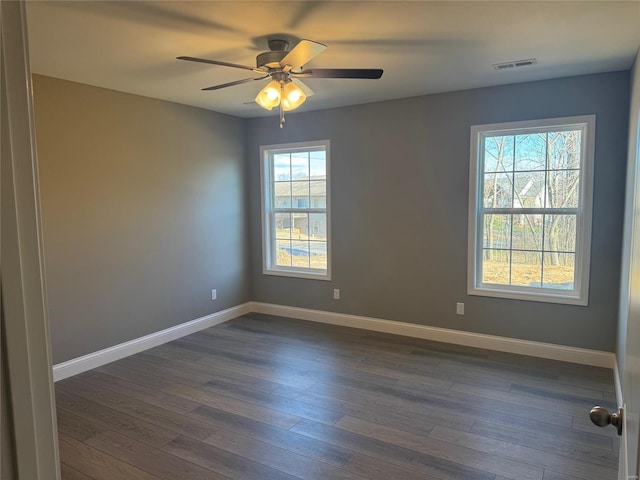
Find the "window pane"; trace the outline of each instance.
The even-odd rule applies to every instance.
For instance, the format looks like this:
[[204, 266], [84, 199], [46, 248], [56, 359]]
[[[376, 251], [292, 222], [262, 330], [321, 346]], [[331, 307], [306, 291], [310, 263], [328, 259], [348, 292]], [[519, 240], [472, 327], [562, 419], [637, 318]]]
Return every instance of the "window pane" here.
[[510, 277], [510, 261], [511, 253], [507, 250], [497, 250], [483, 249], [482, 276], [482, 283], [488, 283], [508, 285]]
[[309, 179], [309, 152], [297, 152], [291, 154], [291, 176], [292, 180], [301, 179]]
[[544, 189], [545, 179], [545, 172], [516, 172], [514, 175], [514, 208], [543, 208], [545, 205], [545, 193]]
[[291, 182], [274, 182], [275, 204], [275, 208], [291, 208]]
[[548, 137], [548, 142], [549, 148], [548, 155], [549, 169], [576, 169], [580, 168], [581, 143], [581, 130], [549, 132]]
[[313, 240], [327, 240], [327, 224], [326, 220], [327, 216], [323, 213], [313, 213], [309, 215], [309, 238]]
[[309, 208], [309, 181], [297, 181], [291, 183], [292, 208]]
[[556, 208], [577, 208], [579, 197], [579, 170], [550, 170], [547, 174], [547, 189], [548, 203], [547, 207]]
[[542, 170], [546, 169], [546, 133], [537, 133], [535, 134], [516, 135], [515, 140], [515, 171], [521, 171]]
[[534, 215], [514, 214], [512, 219], [513, 231], [512, 248], [520, 250], [533, 250], [538, 251], [542, 250], [543, 215]]
[[276, 240], [276, 266], [291, 266], [291, 242], [288, 240]]
[[511, 249], [511, 215], [497, 214], [484, 214], [483, 231], [483, 247], [493, 249]]
[[537, 287], [541, 287], [541, 277], [542, 271], [541, 252], [520, 252], [514, 251], [512, 254], [511, 279], [511, 284], [515, 285]]
[[291, 239], [291, 213], [275, 213], [275, 220], [276, 238], [281, 239]]
[[291, 244], [291, 260], [293, 266], [304, 267], [309, 267], [310, 265], [309, 245], [308, 242], [292, 241]]
[[327, 242], [318, 242], [312, 241], [309, 242], [310, 256], [310, 264], [312, 268], [318, 268], [327, 269]]
[[319, 180], [322, 179], [326, 179], [326, 158], [325, 152], [310, 152], [310, 178]]
[[576, 215], [545, 215], [544, 224], [544, 250], [558, 252], [575, 252], [576, 232]]
[[309, 186], [310, 190], [310, 208], [326, 208], [326, 181], [311, 181]]
[[513, 146], [514, 136], [493, 136], [485, 138], [484, 165], [484, 172], [498, 172], [513, 171]]
[[290, 180], [290, 171], [291, 167], [289, 154], [276, 154], [273, 156], [274, 174], [273, 181], [283, 181]]
[[308, 240], [308, 213], [292, 213], [293, 224], [292, 235], [292, 239], [297, 240]]
[[575, 254], [548, 252], [544, 254], [543, 287], [567, 290], [571, 290], [574, 288], [575, 268]]
[[501, 173], [489, 173], [484, 175], [484, 208], [508, 208], [512, 207], [513, 181], [513, 174]]
[[311, 199], [311, 203], [310, 207], [316, 209], [326, 209], [327, 205], [326, 204], [326, 197], [312, 197]]

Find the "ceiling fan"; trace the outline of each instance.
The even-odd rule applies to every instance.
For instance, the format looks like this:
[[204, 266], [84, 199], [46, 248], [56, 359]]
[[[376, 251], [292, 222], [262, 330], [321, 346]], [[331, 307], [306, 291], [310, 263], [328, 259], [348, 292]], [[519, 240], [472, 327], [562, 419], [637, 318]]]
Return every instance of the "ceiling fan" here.
[[201, 90], [216, 90], [249, 82], [271, 78], [271, 81], [256, 95], [255, 102], [264, 108], [270, 110], [275, 107], [280, 107], [280, 128], [284, 122], [284, 112], [296, 109], [315, 92], [298, 79], [305, 78], [380, 79], [383, 69], [303, 69], [304, 65], [327, 48], [324, 44], [309, 40], [300, 40], [293, 49], [288, 50], [289, 42], [283, 39], [272, 39], [268, 41], [269, 51], [258, 54], [256, 58], [256, 67], [242, 65], [221, 61], [205, 59], [180, 55], [177, 59], [249, 70], [261, 76], [243, 79], [205, 88]]

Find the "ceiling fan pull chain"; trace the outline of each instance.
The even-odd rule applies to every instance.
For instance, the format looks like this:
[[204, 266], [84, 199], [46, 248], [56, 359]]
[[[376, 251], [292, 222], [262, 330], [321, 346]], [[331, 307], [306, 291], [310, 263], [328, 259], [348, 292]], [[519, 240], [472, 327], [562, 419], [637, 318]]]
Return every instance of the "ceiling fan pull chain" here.
[[282, 129], [285, 121], [284, 116], [284, 112], [283, 107], [281, 102], [279, 106], [280, 114], [280, 128]]

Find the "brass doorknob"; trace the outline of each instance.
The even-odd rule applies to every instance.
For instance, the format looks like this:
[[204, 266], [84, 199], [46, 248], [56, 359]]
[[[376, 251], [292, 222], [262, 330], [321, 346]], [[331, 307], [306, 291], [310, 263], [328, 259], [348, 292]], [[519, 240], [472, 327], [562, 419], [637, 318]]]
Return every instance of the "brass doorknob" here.
[[617, 429], [618, 435], [622, 435], [623, 421], [623, 409], [619, 407], [618, 411], [610, 414], [607, 410], [599, 406], [595, 406], [590, 411], [590, 420], [596, 425], [600, 427], [605, 427], [612, 424]]

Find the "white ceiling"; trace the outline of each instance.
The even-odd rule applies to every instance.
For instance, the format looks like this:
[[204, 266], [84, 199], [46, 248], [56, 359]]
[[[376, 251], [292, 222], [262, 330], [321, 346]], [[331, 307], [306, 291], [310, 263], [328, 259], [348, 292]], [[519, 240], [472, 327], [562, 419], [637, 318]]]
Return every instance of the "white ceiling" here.
[[[628, 69], [640, 44], [640, 0], [624, 1], [504, 1], [500, 2], [346, 1], [178, 1], [28, 1], [27, 10], [32, 72], [116, 90], [187, 104], [242, 117], [252, 117], [270, 114], [251, 102], [266, 80], [202, 93], [201, 88], [252, 76], [250, 71], [175, 60], [180, 55], [200, 57], [254, 66], [256, 55], [267, 49], [267, 38], [289, 38], [292, 47], [301, 37], [325, 43], [329, 48], [304, 67], [331, 68], [383, 68], [385, 73], [380, 80], [304, 79], [316, 93], [299, 110], [313, 110], [471, 88], [567, 76]], [[496, 72], [490, 64], [536, 57], [538, 65]]]

